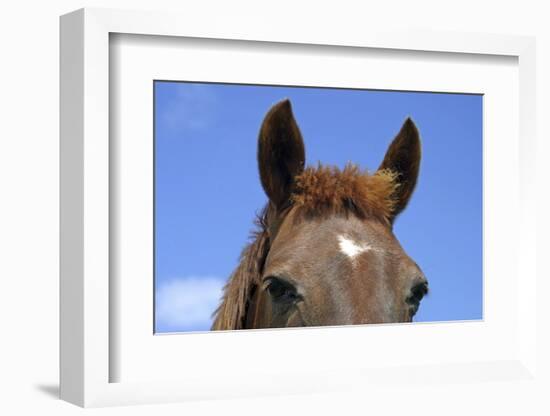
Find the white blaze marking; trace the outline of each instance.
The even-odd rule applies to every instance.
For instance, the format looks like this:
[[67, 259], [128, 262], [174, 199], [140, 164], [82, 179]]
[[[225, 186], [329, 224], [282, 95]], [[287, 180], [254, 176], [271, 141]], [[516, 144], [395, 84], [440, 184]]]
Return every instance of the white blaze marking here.
[[362, 253], [373, 249], [373, 247], [366, 243], [359, 243], [343, 235], [339, 235], [338, 237], [340, 250], [351, 259], [353, 259], [358, 255]]

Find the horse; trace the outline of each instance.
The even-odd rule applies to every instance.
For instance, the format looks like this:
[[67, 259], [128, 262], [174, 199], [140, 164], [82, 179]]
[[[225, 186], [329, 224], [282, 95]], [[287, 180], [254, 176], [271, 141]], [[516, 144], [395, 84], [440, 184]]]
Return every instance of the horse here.
[[242, 252], [239, 263], [224, 287], [220, 304], [214, 313], [211, 330], [228, 330], [411, 322], [428, 290], [428, 282], [421, 269], [404, 251], [393, 232], [393, 225], [397, 217], [406, 207], [416, 186], [421, 158], [421, 144], [418, 130], [411, 118], [407, 118], [388, 148], [379, 168], [372, 174], [349, 162], [343, 169], [319, 164], [315, 167], [305, 167], [305, 146], [289, 100], [285, 99], [271, 107], [261, 125], [258, 140], [257, 156], [260, 180], [269, 201], [258, 216], [251, 241]]

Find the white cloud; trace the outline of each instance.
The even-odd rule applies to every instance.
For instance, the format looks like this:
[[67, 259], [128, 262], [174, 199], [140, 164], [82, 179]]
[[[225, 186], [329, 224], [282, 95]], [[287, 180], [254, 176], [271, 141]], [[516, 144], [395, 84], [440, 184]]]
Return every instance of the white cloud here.
[[195, 330], [209, 330], [212, 323], [211, 316], [219, 304], [226, 278], [189, 276], [189, 277], [173, 279], [162, 283], [156, 288], [156, 329], [161, 332], [171, 332]]

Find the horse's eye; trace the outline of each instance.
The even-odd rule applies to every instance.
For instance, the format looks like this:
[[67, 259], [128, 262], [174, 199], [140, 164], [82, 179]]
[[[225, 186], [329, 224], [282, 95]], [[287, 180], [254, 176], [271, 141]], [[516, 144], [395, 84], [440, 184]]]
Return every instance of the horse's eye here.
[[409, 295], [405, 301], [410, 305], [411, 309], [411, 316], [413, 316], [417, 311], [419, 307], [421, 299], [427, 294], [428, 290], [428, 286], [427, 282], [423, 281], [423, 282], [416, 284], [411, 290]]
[[275, 277], [270, 277], [266, 279], [267, 283], [267, 290], [270, 295], [274, 301], [279, 302], [292, 302], [298, 300], [299, 296], [296, 289], [292, 284], [285, 280]]

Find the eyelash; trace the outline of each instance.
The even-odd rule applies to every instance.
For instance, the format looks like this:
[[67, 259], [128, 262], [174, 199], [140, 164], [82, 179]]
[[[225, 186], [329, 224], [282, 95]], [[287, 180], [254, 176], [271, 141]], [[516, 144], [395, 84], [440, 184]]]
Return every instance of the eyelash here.
[[275, 277], [269, 277], [264, 280], [266, 284], [265, 288], [274, 301], [279, 302], [294, 302], [301, 299], [300, 295], [297, 292], [295, 287], [290, 283], [282, 279]]
[[410, 305], [411, 309], [410, 317], [413, 317], [419, 309], [420, 303], [424, 297], [428, 292], [428, 287], [426, 283], [421, 283], [414, 286], [411, 290], [411, 296], [407, 297], [406, 302]]
[[415, 285], [411, 290], [411, 298], [416, 301], [420, 302], [423, 298], [428, 292], [428, 287], [426, 283], [422, 283]]

